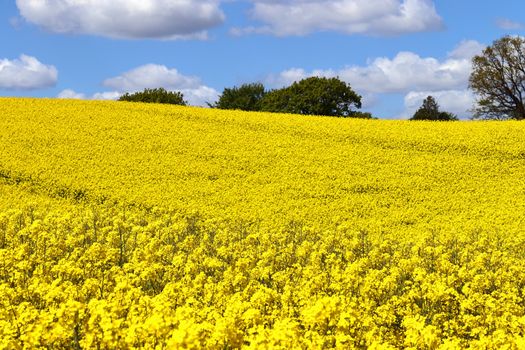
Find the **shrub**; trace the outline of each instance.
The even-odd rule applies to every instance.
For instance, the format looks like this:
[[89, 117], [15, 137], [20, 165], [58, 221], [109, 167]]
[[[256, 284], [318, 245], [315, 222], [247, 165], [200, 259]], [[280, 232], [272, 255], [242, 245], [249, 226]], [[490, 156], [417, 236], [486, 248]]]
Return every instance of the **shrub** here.
[[153, 103], [172, 104], [185, 106], [187, 103], [184, 99], [182, 92], [168, 91], [163, 88], [157, 88], [155, 89], [146, 89], [141, 92], [130, 93], [126, 93], [119, 98], [118, 101], [138, 102]]
[[263, 84], [259, 83], [252, 83], [250, 84], [244, 84], [239, 87], [227, 88], [224, 89], [222, 94], [219, 99], [215, 104], [209, 104], [209, 106], [213, 108], [237, 110], [252, 111], [256, 111], [260, 110], [260, 103], [266, 92]]

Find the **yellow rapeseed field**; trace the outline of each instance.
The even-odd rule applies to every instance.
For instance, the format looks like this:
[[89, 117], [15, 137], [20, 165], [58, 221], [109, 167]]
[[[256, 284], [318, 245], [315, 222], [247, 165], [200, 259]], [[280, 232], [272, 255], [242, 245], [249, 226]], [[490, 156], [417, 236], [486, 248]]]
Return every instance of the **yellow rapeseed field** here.
[[413, 349], [525, 349], [525, 122], [458, 122], [454, 123], [358, 120], [244, 112], [134, 103], [0, 98], [0, 349], [109, 349], [244, 348], [321, 349], [328, 348]]

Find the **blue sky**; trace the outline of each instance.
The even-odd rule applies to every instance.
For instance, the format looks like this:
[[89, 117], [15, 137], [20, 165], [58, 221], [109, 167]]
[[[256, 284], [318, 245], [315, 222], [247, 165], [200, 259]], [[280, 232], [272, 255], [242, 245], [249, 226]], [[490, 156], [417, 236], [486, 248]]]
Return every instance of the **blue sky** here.
[[224, 88], [248, 82], [261, 81], [269, 88], [281, 87], [308, 76], [337, 76], [349, 83], [363, 97], [364, 109], [381, 118], [405, 118], [410, 116], [428, 94], [435, 96], [441, 108], [467, 118], [474, 99], [468, 88], [471, 58], [495, 40], [505, 35], [523, 35], [525, 30], [525, 6], [522, 0], [483, 1], [458, 0], [138, 0], [0, 0], [0, 96], [21, 96], [111, 99], [124, 92], [162, 86], [168, 89], [182, 91], [191, 104], [200, 105], [213, 101]]

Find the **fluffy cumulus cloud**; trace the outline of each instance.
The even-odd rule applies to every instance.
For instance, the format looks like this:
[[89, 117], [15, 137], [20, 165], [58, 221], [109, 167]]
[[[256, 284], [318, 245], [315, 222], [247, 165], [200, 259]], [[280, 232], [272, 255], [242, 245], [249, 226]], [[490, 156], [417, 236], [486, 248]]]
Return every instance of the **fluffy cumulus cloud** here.
[[105, 100], [115, 100], [119, 98], [122, 94], [121, 92], [117, 91], [98, 92], [93, 94], [94, 95], [89, 96], [84, 93], [80, 93], [75, 91], [71, 89], [65, 89], [60, 92], [57, 96], [57, 98], [66, 99], [82, 99]]
[[82, 93], [78, 93], [73, 90], [70, 89], [66, 89], [62, 91], [57, 95], [58, 98], [67, 99], [86, 99], [86, 95]]
[[105, 92], [98, 92], [94, 94], [91, 98], [91, 99], [100, 100], [117, 100], [122, 94], [121, 92], [117, 91], [109, 91]]
[[470, 60], [451, 58], [443, 61], [430, 57], [424, 58], [412, 52], [400, 52], [393, 59], [385, 58], [377, 58], [369, 65], [365, 67], [348, 67], [337, 73], [341, 78], [352, 83], [355, 88], [374, 93], [383, 93], [404, 92], [411, 89], [420, 90], [429, 90], [433, 91], [445, 89], [454, 89], [463, 86], [468, 79], [470, 73], [471, 65]]
[[104, 86], [110, 89], [110, 91], [96, 93], [89, 97], [84, 94], [73, 91], [68, 89], [61, 92], [58, 97], [62, 98], [93, 99], [116, 99], [125, 92], [134, 92], [143, 90], [146, 88], [157, 88], [162, 87], [168, 90], [182, 92], [185, 100], [191, 105], [198, 106], [206, 106], [207, 102], [213, 103], [218, 99], [219, 93], [214, 89], [203, 84], [198, 77], [184, 75], [173, 68], [169, 68], [163, 65], [151, 64], [147, 64], [128, 71], [118, 76], [107, 79], [103, 82]]
[[57, 81], [58, 74], [57, 70], [54, 66], [41, 63], [37, 58], [26, 55], [22, 55], [17, 59], [12, 60], [6, 59], [0, 59], [0, 89], [15, 90], [28, 90], [44, 88], [54, 86]]
[[168, 0], [66, 0], [17, 0], [16, 3], [22, 17], [29, 22], [33, 23], [49, 31], [59, 33], [72, 33], [89, 34], [117, 38], [147, 38], [168, 39], [191, 38], [205, 38], [209, 29], [220, 24], [224, 21], [224, 15], [219, 6], [219, 0], [182, 0], [178, 1]]
[[397, 35], [405, 33], [437, 30], [443, 27], [442, 19], [437, 13], [432, 0], [252, 0], [253, 4], [251, 14], [254, 19], [263, 23], [261, 27], [236, 28], [232, 30], [232, 34], [261, 33], [269, 33], [280, 36], [295, 35], [305, 35], [312, 32], [321, 31], [332, 31], [350, 34], [361, 33], [375, 35]]
[[200, 79], [196, 77], [186, 76], [178, 72], [177, 69], [171, 69], [163, 65], [152, 64], [148, 64], [135, 68], [116, 77], [110, 78], [104, 81], [103, 85], [105, 86], [123, 91], [135, 90], [145, 88], [153, 88], [160, 87], [176, 89], [189, 89], [198, 87], [200, 84]]
[[470, 62], [474, 56], [482, 53], [486, 46], [474, 40], [464, 40], [458, 45], [452, 51], [448, 53], [448, 57], [452, 59], [461, 60], [467, 60]]

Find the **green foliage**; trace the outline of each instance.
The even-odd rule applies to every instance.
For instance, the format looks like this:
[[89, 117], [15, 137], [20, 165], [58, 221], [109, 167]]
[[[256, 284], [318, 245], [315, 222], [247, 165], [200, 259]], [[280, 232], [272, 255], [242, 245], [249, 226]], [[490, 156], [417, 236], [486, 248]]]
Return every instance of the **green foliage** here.
[[144, 91], [131, 94], [130, 93], [126, 93], [117, 100], [122, 101], [136, 102], [155, 103], [169, 104], [182, 105], [184, 106], [188, 104], [184, 99], [183, 94], [179, 92], [168, 91], [163, 88], [158, 88], [154, 89], [145, 89]]
[[265, 95], [261, 102], [261, 110], [263, 111], [280, 113], [298, 113], [292, 104], [293, 97], [293, 93], [287, 88], [278, 89], [272, 90]]
[[353, 91], [349, 85], [337, 78], [333, 78], [311, 77], [294, 83], [288, 87], [271, 91], [266, 94], [261, 102], [261, 107], [262, 111], [314, 115], [336, 116], [343, 117], [371, 117], [366, 113], [357, 114], [352, 108], [361, 108], [361, 97]]
[[516, 36], [505, 36], [486, 48], [482, 54], [473, 58], [473, 70], [470, 77], [469, 86], [479, 97], [474, 112], [474, 118], [491, 119], [508, 119], [525, 120], [525, 38]]
[[228, 109], [234, 110], [255, 111], [260, 110], [260, 102], [266, 93], [264, 85], [260, 83], [253, 83], [249, 84], [244, 84], [239, 87], [227, 88], [224, 89], [222, 94], [219, 99], [215, 104], [208, 104], [211, 108]]
[[453, 114], [448, 112], [440, 111], [439, 106], [435, 100], [433, 96], [428, 96], [423, 102], [422, 106], [416, 111], [411, 120], [422, 120], [445, 121], [454, 121], [459, 119]]
[[370, 112], [352, 111], [349, 117], [355, 118], [366, 119], [376, 119], [378, 118], [374, 118]]

